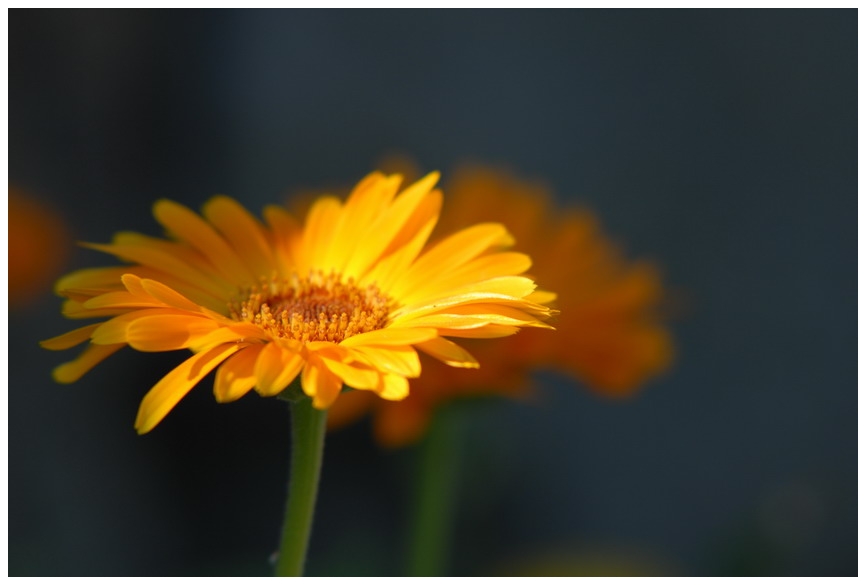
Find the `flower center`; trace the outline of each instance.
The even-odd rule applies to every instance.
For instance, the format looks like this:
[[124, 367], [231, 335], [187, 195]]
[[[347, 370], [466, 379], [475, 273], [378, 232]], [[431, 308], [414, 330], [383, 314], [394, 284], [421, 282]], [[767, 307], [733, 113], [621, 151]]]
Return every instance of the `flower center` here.
[[331, 273], [327, 276], [316, 270], [304, 278], [293, 275], [290, 280], [280, 281], [275, 280], [252, 287], [245, 301], [230, 303], [229, 310], [232, 318], [239, 321], [254, 323], [275, 337], [290, 338], [303, 342], [318, 341], [328, 341], [337, 343], [351, 336], [383, 328], [387, 323], [392, 300], [373, 285], [359, 287], [351, 278], [344, 283], [340, 275]]

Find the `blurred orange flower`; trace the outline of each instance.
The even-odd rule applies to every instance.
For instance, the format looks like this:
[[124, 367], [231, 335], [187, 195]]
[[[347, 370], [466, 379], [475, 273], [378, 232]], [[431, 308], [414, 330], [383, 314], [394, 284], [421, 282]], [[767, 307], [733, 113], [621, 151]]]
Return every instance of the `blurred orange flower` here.
[[375, 437], [385, 446], [401, 446], [421, 438], [432, 414], [440, 404], [461, 396], [487, 394], [524, 396], [531, 387], [530, 373], [538, 369], [547, 368], [566, 373], [600, 394], [617, 397], [633, 394], [645, 381], [667, 369], [673, 357], [672, 340], [659, 311], [665, 295], [658, 269], [648, 262], [628, 262], [602, 231], [595, 217], [587, 210], [558, 208], [545, 187], [523, 181], [508, 173], [480, 167], [467, 167], [456, 173], [444, 190], [447, 201], [434, 236], [447, 233], [456, 227], [482, 221], [495, 221], [506, 225], [516, 238], [516, 249], [533, 257], [532, 275], [548, 289], [559, 293], [555, 304], [561, 313], [554, 322], [557, 332], [524, 331], [518, 335], [485, 344], [464, 344], [483, 366], [476, 370], [455, 370], [429, 359], [421, 361], [425, 376], [412, 381], [412, 392], [402, 402], [383, 401], [368, 393], [354, 392], [345, 395], [330, 412], [331, 428], [342, 426], [372, 411]]
[[70, 241], [69, 232], [63, 219], [52, 208], [18, 188], [10, 184], [8, 205], [9, 249], [8, 254], [9, 302], [10, 306], [22, 307], [31, 303], [38, 298], [41, 293], [50, 293], [52, 281], [60, 274], [67, 257]]

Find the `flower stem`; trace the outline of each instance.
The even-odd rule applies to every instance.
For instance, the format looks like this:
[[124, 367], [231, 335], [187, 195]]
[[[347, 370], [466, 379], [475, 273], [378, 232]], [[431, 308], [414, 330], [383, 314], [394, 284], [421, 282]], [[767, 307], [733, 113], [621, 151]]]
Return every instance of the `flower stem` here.
[[301, 576], [303, 572], [312, 524], [321, 466], [326, 425], [327, 411], [314, 408], [310, 399], [289, 402], [292, 415], [291, 431], [292, 435], [289, 492], [287, 502], [280, 549], [275, 572], [276, 576]]
[[429, 429], [419, 448], [419, 465], [416, 480], [415, 502], [412, 508], [408, 576], [446, 576], [450, 555], [450, 545], [455, 514], [456, 493], [458, 484], [461, 424], [455, 408], [441, 408], [434, 415]]

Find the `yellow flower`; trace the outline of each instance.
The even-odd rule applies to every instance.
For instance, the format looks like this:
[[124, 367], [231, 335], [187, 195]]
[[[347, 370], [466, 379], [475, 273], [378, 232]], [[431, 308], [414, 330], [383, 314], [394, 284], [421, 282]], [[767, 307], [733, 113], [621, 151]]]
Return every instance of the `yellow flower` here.
[[660, 315], [664, 292], [658, 270], [647, 262], [627, 262], [603, 233], [593, 215], [586, 210], [557, 208], [545, 187], [519, 180], [508, 173], [474, 166], [456, 173], [448, 185], [445, 210], [437, 228], [446, 231], [457, 225], [483, 220], [502, 222], [514, 234], [517, 248], [533, 257], [532, 273], [536, 280], [557, 291], [557, 308], [561, 311], [553, 334], [539, 335], [532, 331], [484, 345], [465, 345], [484, 366], [474, 371], [452, 371], [424, 361], [425, 376], [414, 385], [412, 395], [400, 403], [388, 403], [360, 393], [346, 396], [329, 414], [330, 427], [339, 427], [373, 410], [375, 438], [385, 446], [401, 446], [422, 437], [432, 413], [444, 402], [469, 395], [497, 394], [515, 397], [526, 395], [531, 385], [530, 373], [542, 368], [556, 369], [577, 379], [596, 392], [609, 396], [626, 396], [636, 391], [645, 381], [668, 368], [673, 355], [672, 341]]
[[343, 386], [370, 391], [388, 400], [401, 400], [409, 394], [409, 381], [422, 373], [416, 348], [451, 366], [473, 368], [479, 364], [468, 352], [445, 337], [491, 338], [512, 334], [522, 327], [551, 328], [541, 321], [552, 313], [545, 305], [554, 295], [535, 290], [535, 282], [521, 274], [531, 265], [528, 255], [505, 251], [514, 241], [503, 225], [488, 222], [463, 229], [432, 246], [424, 247], [438, 219], [442, 196], [434, 187], [439, 174], [430, 174], [398, 194], [401, 178], [374, 173], [362, 180], [344, 203], [333, 197], [320, 197], [312, 206], [302, 227], [283, 207], [266, 207], [264, 226], [233, 199], [217, 195], [203, 207], [203, 217], [174, 202], [162, 200], [154, 204], [154, 216], [167, 230], [170, 240], [123, 232], [109, 245], [87, 244], [133, 264], [129, 266], [87, 269], [66, 276], [57, 283], [58, 293], [67, 298], [62, 312], [70, 318], [111, 317], [43, 342], [47, 349], [64, 349], [89, 341], [90, 345], [79, 358], [54, 370], [57, 382], [72, 383], [109, 355], [127, 345], [139, 351], [191, 350], [195, 354], [170, 372], [147, 393], [141, 404], [135, 424], [139, 434], [152, 430], [191, 388], [215, 368], [214, 394], [219, 402], [236, 400], [254, 388], [262, 396], [278, 395], [297, 377], [316, 408], [325, 409], [334, 404]]

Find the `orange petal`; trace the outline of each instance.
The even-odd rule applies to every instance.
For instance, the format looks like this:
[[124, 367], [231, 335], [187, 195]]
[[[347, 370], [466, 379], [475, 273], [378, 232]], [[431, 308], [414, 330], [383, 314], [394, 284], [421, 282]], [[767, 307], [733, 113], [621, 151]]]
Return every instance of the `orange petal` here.
[[256, 391], [263, 396], [273, 396], [280, 393], [293, 381], [300, 371], [304, 363], [303, 357], [298, 353], [282, 347], [276, 343], [268, 343], [259, 353], [254, 366], [254, 374], [256, 378]]
[[[342, 203], [335, 197], [328, 196], [317, 199], [308, 213], [305, 224], [301, 249], [298, 255], [299, 267], [299, 273], [303, 275], [312, 268], [316, 268], [325, 272], [339, 268], [335, 265], [339, 259], [338, 255], [331, 256], [331, 249], [334, 244], [334, 233], [335, 227], [340, 218]], [[345, 254], [347, 247], [343, 246], [338, 250]]]
[[377, 369], [383, 372], [389, 372], [406, 377], [418, 377], [421, 372], [421, 365], [417, 353], [412, 346], [396, 346], [378, 347], [365, 345], [353, 349], [353, 353], [362, 356], [369, 364], [374, 364]]
[[267, 339], [263, 333], [260, 327], [250, 323], [235, 323], [237, 324], [224, 325], [204, 335], [193, 340], [189, 347], [197, 353], [227, 342], [262, 341]]
[[178, 237], [191, 245], [210, 261], [214, 268], [223, 274], [228, 281], [238, 283], [255, 280], [255, 276], [249, 271], [233, 248], [199, 215], [183, 205], [164, 199], [157, 202], [154, 206], [154, 214], [158, 221], [166, 227]]
[[450, 271], [475, 258], [489, 249], [509, 246], [513, 244], [513, 239], [504, 226], [497, 223], [483, 223], [461, 230], [438, 243], [421, 255], [412, 267], [391, 292], [400, 298], [417, 290], [420, 282], [422, 287], [436, 280], [445, 267]]
[[148, 352], [168, 351], [187, 348], [193, 345], [204, 336], [219, 328], [217, 324], [209, 319], [191, 315], [156, 315], [142, 317], [132, 321], [127, 328], [126, 335], [127, 343], [136, 350]]
[[[145, 292], [150, 296], [164, 303], [168, 306], [189, 311], [198, 311], [199, 307], [194, 303], [169, 287], [162, 283], [151, 279], [140, 279], [140, 283]], [[133, 275], [127, 275], [131, 277], [138, 278]]]
[[320, 409], [326, 409], [336, 400], [339, 395], [343, 385], [342, 380], [332, 373], [314, 356], [311, 360], [306, 363], [301, 376], [302, 389], [306, 395], [312, 398], [314, 407]]
[[86, 373], [99, 363], [118, 350], [127, 344], [101, 345], [96, 345], [90, 344], [77, 359], [63, 364], [54, 369], [53, 373], [53, 377], [57, 382], [66, 384], [75, 382]]
[[271, 244], [264, 226], [251, 214], [235, 200], [226, 196], [216, 196], [208, 201], [203, 208], [204, 216], [217, 228], [236, 251], [244, 264], [250, 267], [255, 274], [269, 277], [275, 266]]
[[394, 374], [387, 373], [382, 376], [382, 385], [376, 389], [377, 394], [383, 399], [395, 401], [404, 399], [409, 393], [409, 381], [404, 377]]
[[415, 328], [407, 326], [400, 328], [393, 328], [389, 327], [382, 329], [360, 334], [345, 339], [339, 344], [345, 347], [358, 347], [366, 345], [382, 346], [399, 345], [411, 345], [425, 341], [437, 337], [437, 329], [420, 327]]
[[227, 359], [220, 367], [217, 372], [214, 385], [214, 394], [217, 401], [222, 403], [237, 400], [248, 392], [255, 386], [257, 379], [254, 372], [254, 366], [260, 352], [266, 346], [259, 344], [246, 347]]
[[157, 308], [136, 310], [124, 313], [100, 324], [94, 332], [91, 338], [92, 343], [96, 344], [105, 345], [128, 342], [128, 329], [130, 324], [134, 321], [143, 317], [159, 315], [162, 316], [169, 315], [175, 317], [184, 315], [184, 313], [173, 309]]
[[146, 243], [106, 244], [108, 245], [84, 243], [83, 246], [105, 252], [116, 256], [122, 259], [150, 267], [161, 273], [167, 274], [183, 282], [199, 284], [205, 283], [208, 290], [214, 289], [218, 291], [225, 288], [225, 281], [215, 280], [214, 276], [201, 271], [183, 260], [182, 247], [174, 243], [174, 253], [155, 247], [157, 241], [165, 247], [166, 242], [150, 238]]
[[298, 220], [281, 207], [272, 205], [264, 208], [264, 216], [274, 240], [276, 263], [281, 272], [281, 276], [288, 278], [296, 268], [297, 262], [295, 258], [297, 247], [303, 235]]
[[[428, 213], [438, 213], [438, 207], [422, 206], [439, 177], [438, 173], [431, 173], [402, 192], [384, 212], [376, 220], [365, 225], [365, 230], [353, 241], [344, 241], [345, 246], [352, 251], [352, 259], [345, 269], [346, 275], [361, 276], [381, 257], [395, 249], [392, 244], [400, 245], [405, 241], [411, 238], [428, 219], [423, 216], [412, 218], [419, 206]], [[400, 179], [396, 175], [387, 179], [389, 180]], [[434, 202], [438, 196], [433, 195]]]
[[51, 350], [62, 350], [70, 348], [85, 342], [89, 339], [91, 335], [101, 324], [97, 323], [91, 325], [85, 326], [47, 340], [41, 341], [40, 344], [43, 348]]
[[447, 339], [438, 336], [437, 338], [417, 344], [417, 348], [440, 361], [452, 367], [473, 368], [478, 368], [479, 364], [475, 358], [467, 351], [463, 348]]
[[325, 358], [321, 358], [321, 362], [328, 370], [339, 378], [349, 387], [360, 390], [370, 390], [376, 388], [380, 383], [381, 374], [375, 369], [365, 364], [356, 363], [350, 364]]
[[135, 427], [139, 434], [147, 433], [155, 427], [186, 394], [202, 379], [229, 356], [241, 349], [237, 344], [226, 344], [192, 356], [162, 378], [147, 394], [141, 403], [135, 423]]

